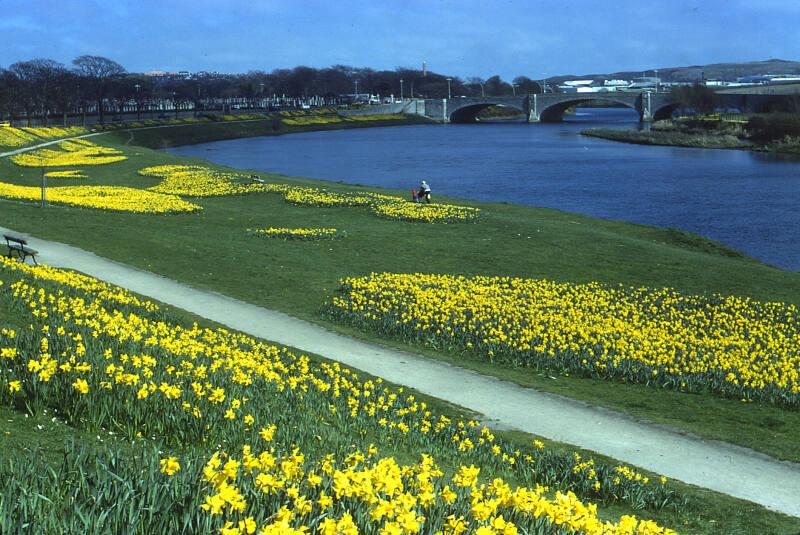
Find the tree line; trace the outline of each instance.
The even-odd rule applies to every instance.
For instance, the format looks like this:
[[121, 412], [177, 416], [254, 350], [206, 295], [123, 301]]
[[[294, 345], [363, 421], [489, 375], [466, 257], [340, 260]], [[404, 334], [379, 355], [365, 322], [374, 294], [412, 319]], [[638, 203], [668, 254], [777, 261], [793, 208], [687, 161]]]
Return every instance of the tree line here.
[[377, 70], [339, 65], [323, 68], [300, 66], [290, 69], [276, 69], [269, 72], [256, 70], [241, 74], [214, 74], [194, 75], [187, 78], [171, 76], [147, 76], [142, 73], [129, 72], [116, 61], [101, 56], [83, 55], [75, 58], [69, 66], [50, 59], [35, 59], [17, 62], [0, 70], [0, 118], [38, 118], [44, 126], [61, 118], [66, 125], [67, 114], [97, 113], [101, 123], [109, 112], [122, 112], [125, 103], [135, 102], [137, 107], [157, 101], [192, 102], [194, 110], [202, 110], [205, 104], [215, 99], [245, 99], [255, 102], [276, 96], [303, 99], [314, 97], [337, 97], [354, 93], [387, 96], [406, 97], [443, 98], [449, 96], [499, 96], [541, 92], [540, 83], [524, 76], [516, 77], [510, 84], [499, 76], [462, 78], [408, 68]]

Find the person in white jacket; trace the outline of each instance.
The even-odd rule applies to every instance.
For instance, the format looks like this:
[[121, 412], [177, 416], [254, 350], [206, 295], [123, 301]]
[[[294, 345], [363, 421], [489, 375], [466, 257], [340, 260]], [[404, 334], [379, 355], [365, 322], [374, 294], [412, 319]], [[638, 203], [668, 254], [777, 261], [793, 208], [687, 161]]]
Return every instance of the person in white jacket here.
[[418, 197], [420, 202], [424, 199], [427, 203], [431, 203], [431, 191], [430, 187], [425, 180], [422, 180], [419, 188]]

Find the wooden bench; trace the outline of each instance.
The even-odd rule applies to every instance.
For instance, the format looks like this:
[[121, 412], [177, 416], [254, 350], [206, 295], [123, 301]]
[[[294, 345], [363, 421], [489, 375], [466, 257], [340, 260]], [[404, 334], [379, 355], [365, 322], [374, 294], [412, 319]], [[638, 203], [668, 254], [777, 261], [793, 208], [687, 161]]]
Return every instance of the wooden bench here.
[[39, 252], [27, 246], [27, 241], [24, 239], [16, 236], [4, 234], [3, 237], [5, 238], [8, 249], [7, 257], [12, 259], [15, 255], [24, 263], [27, 257], [31, 257], [34, 265], [38, 265], [35, 255]]

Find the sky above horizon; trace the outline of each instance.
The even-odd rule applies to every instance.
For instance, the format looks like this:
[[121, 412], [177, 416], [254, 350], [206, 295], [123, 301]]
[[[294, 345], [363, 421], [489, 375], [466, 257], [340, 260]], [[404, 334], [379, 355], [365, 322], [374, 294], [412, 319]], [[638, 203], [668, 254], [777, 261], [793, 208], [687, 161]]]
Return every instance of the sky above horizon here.
[[566, 74], [584, 74], [778, 58], [800, 60], [800, 0], [619, 0], [615, 3], [583, 0], [494, 1], [464, 0], [408, 0], [404, 2], [298, 1], [149, 0], [0, 0], [0, 66], [35, 58], [50, 58], [67, 64], [83, 53], [115, 59], [130, 71], [215, 71], [231, 73], [301, 66], [323, 67], [340, 64], [378, 69], [419, 68], [425, 60], [429, 70], [463, 77], [501, 75], [505, 80], [520, 75], [536, 78]]

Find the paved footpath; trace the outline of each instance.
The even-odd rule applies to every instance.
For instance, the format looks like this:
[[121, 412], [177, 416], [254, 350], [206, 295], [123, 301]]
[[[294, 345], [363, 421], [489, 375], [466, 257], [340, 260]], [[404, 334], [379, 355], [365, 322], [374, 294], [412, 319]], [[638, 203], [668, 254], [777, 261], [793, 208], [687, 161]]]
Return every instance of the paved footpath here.
[[105, 132], [97, 132], [66, 138], [61, 138], [18, 149], [6, 152], [0, 152], [0, 157], [7, 157], [35, 150], [41, 148], [57, 144], [72, 139], [81, 139], [100, 135]]
[[592, 407], [583, 403], [544, 393], [403, 352], [341, 336], [314, 324], [212, 292], [196, 289], [160, 276], [105, 259], [72, 246], [30, 238], [30, 246], [40, 251], [40, 259], [47, 264], [74, 269], [188, 311], [245, 333], [321, 355], [480, 413], [497, 424], [586, 448], [675, 479], [755, 502], [777, 511], [800, 517], [800, 465], [777, 461], [761, 454], [732, 445], [690, 437], [661, 427], [638, 422], [619, 413]]

